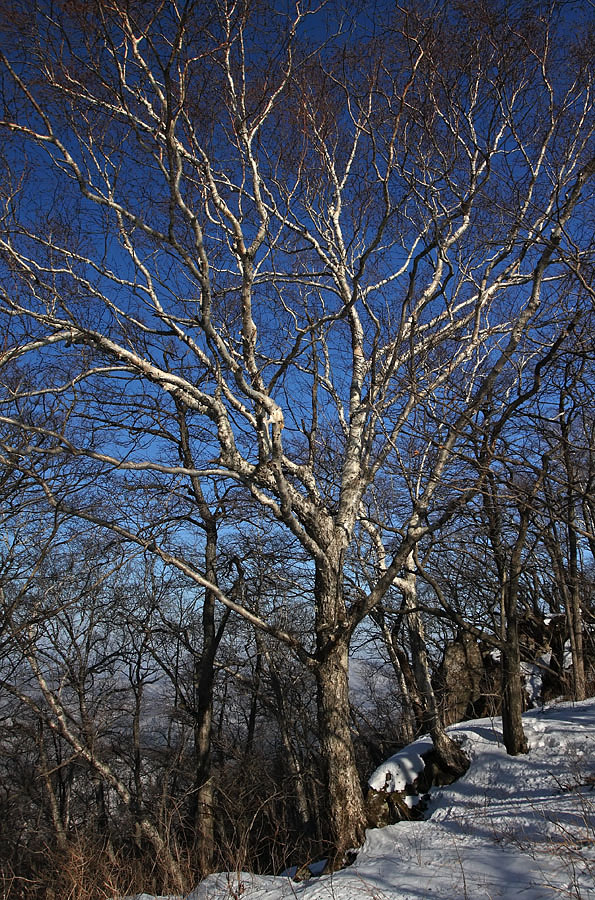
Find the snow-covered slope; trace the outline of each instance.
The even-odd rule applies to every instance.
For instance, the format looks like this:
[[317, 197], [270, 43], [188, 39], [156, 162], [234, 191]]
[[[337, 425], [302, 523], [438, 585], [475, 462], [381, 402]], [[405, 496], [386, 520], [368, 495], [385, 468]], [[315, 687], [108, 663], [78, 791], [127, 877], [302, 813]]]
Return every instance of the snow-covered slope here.
[[[439, 897], [443, 900], [491, 900], [516, 897], [526, 900], [553, 898], [595, 899], [595, 699], [576, 704], [559, 704], [525, 714], [524, 722], [531, 749], [529, 756], [508, 757], [502, 744], [500, 719], [485, 719], [454, 726], [448, 732], [459, 736], [472, 762], [467, 774], [451, 787], [434, 790], [425, 819], [371, 830], [354, 866], [298, 885], [288, 878], [254, 876], [244, 873], [211, 875], [190, 894], [186, 900], [286, 900], [352, 900], [367, 897], [374, 900], [420, 900]], [[381, 766], [375, 776], [384, 781]]]

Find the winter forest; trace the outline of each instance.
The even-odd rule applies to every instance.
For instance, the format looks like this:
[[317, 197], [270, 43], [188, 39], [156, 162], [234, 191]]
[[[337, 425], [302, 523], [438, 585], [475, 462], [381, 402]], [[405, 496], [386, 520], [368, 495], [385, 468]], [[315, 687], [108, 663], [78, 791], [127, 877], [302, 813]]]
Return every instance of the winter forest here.
[[450, 782], [467, 770], [467, 756], [444, 728], [471, 716], [502, 715], [505, 748], [512, 757], [527, 753], [521, 713], [551, 698], [583, 699], [595, 693], [595, 141], [595, 8], [590, 0], [383, 0], [346, 4], [331, 0], [5, 0], [0, 6], [0, 879], [6, 899], [111, 897], [135, 891], [182, 892], [221, 868], [270, 873], [325, 855], [336, 870], [362, 842], [371, 814], [365, 781], [379, 762], [422, 733], [431, 734], [436, 776]]

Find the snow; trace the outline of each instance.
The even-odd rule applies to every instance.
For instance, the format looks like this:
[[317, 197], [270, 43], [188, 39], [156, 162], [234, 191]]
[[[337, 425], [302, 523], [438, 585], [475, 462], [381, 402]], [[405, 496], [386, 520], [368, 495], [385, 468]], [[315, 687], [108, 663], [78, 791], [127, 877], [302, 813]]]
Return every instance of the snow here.
[[426, 736], [417, 740], [390, 758], [377, 768], [368, 781], [369, 786], [377, 791], [384, 790], [389, 793], [404, 790], [407, 784], [412, 784], [423, 770], [424, 766], [422, 754], [432, 749], [432, 740]]
[[563, 667], [565, 671], [571, 668], [573, 664], [572, 655], [571, 645], [570, 640], [567, 640], [564, 645]]
[[141, 893], [130, 897], [124, 898], [122, 900], [179, 900], [179, 898], [171, 896], [167, 897], [164, 896], [160, 897], [154, 897], [151, 895], [145, 893]]
[[550, 665], [551, 659], [551, 650], [540, 657], [536, 663], [525, 662], [521, 662], [520, 668], [522, 676], [524, 676], [524, 686], [530, 706], [537, 706], [542, 700], [543, 678], [544, 670]]
[[[365, 843], [352, 867], [299, 884], [287, 877], [258, 876], [247, 873], [221, 873], [207, 878], [183, 900], [332, 900], [424, 900], [428, 898], [478, 900], [519, 897], [523, 900], [547, 900], [557, 898], [595, 899], [595, 699], [578, 704], [560, 703], [526, 713], [523, 720], [531, 750], [527, 756], [508, 757], [502, 743], [501, 720], [487, 718], [450, 727], [449, 733], [458, 737], [472, 762], [466, 776], [447, 788], [433, 789], [426, 819], [368, 831]], [[429, 743], [426, 739], [395, 755], [376, 771], [370, 780], [384, 783], [388, 771], [395, 789], [415, 777], [419, 757]]]

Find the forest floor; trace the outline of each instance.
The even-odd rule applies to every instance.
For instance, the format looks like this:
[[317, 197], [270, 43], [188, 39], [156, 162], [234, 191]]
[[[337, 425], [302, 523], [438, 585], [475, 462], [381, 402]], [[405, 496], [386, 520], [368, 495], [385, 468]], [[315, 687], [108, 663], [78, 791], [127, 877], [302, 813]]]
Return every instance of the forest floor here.
[[[527, 756], [508, 757], [502, 744], [501, 719], [490, 718], [462, 723], [449, 729], [450, 734], [458, 737], [472, 762], [466, 775], [448, 788], [433, 789], [424, 819], [371, 830], [352, 867], [298, 883], [286, 876], [257, 876], [245, 872], [219, 873], [204, 880], [183, 900], [366, 900], [428, 900], [491, 900], [517, 897], [523, 900], [550, 900], [554, 898], [595, 899], [595, 699], [579, 703], [557, 703], [524, 714], [524, 724], [531, 750]], [[388, 761], [385, 767], [394, 771], [400, 760], [406, 772], [417, 754], [413, 747]], [[384, 778], [382, 765], [370, 780]], [[154, 900], [147, 895], [139, 895], [137, 900]]]

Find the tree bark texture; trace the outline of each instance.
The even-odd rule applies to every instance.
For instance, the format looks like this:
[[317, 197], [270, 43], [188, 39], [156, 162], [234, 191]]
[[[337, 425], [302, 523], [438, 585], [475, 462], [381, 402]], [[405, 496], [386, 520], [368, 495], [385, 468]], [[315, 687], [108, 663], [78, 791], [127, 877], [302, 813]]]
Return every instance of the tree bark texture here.
[[315, 589], [317, 597], [317, 663], [315, 669], [317, 688], [317, 706], [321, 753], [325, 772], [332, 846], [331, 864], [333, 868], [341, 868], [347, 851], [360, 847], [364, 840], [366, 819], [363, 793], [357, 768], [350, 725], [351, 721], [348, 674], [349, 660], [349, 641], [340, 625], [344, 607], [338, 556], [334, 565], [317, 568]]
[[[195, 755], [195, 779], [196, 801], [194, 811], [197, 847], [197, 864], [203, 878], [212, 871], [215, 847], [214, 828], [214, 798], [211, 774], [211, 744], [213, 711], [214, 661], [218, 643], [215, 626], [215, 599], [211, 591], [206, 589], [203, 604], [202, 624], [203, 628], [203, 644], [201, 657], [195, 661], [195, 701], [196, 707], [194, 729]], [[205, 572], [207, 579], [213, 583], [217, 584], [217, 531], [214, 519], [210, 516], [205, 523], [206, 540], [205, 551]]]
[[331, 837], [333, 845], [331, 862], [334, 869], [343, 866], [346, 852], [361, 846], [365, 836], [365, 814], [363, 794], [357, 769], [350, 725], [350, 711], [348, 691], [348, 646], [342, 642], [333, 648], [316, 670], [318, 711], [318, 723], [321, 750], [326, 779]]

